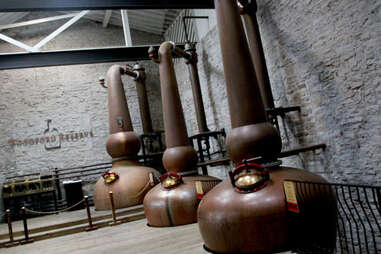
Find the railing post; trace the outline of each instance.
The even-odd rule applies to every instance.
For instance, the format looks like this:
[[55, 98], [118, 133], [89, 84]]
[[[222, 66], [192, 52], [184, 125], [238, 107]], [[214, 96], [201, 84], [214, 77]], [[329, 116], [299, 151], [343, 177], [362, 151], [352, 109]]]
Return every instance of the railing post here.
[[60, 202], [62, 199], [62, 195], [60, 183], [59, 174], [58, 168], [55, 168], [54, 171], [55, 183], [57, 191], [57, 198]]
[[89, 225], [90, 226], [86, 228], [85, 231], [92, 231], [98, 229], [98, 227], [93, 225], [90, 211], [88, 200], [88, 196], [84, 196], [84, 200], [86, 208], [88, 219]]
[[14, 246], [19, 245], [19, 243], [18, 241], [14, 241], [12, 226], [11, 215], [11, 213], [9, 209], [6, 210], [6, 211], [8, 227], [9, 233], [9, 237], [10, 241], [4, 245], [6, 246], [4, 247], [10, 247]]
[[24, 231], [25, 239], [20, 242], [22, 244], [26, 244], [34, 242], [34, 240], [30, 238], [29, 237], [28, 227], [27, 224], [26, 211], [25, 207], [23, 207], [21, 208], [22, 212], [23, 220]]
[[115, 206], [113, 196], [113, 192], [111, 191], [110, 190], [109, 195], [111, 204], [112, 214], [113, 222], [108, 223], [110, 224], [108, 225], [113, 226], [120, 224], [121, 222], [122, 221], [118, 221], [116, 218]]

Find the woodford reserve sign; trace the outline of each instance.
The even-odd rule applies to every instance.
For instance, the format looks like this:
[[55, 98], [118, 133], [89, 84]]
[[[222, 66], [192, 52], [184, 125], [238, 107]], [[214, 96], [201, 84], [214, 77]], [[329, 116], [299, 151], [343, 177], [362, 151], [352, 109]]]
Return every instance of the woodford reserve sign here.
[[43, 144], [47, 150], [62, 148], [61, 147], [62, 142], [67, 141], [77, 141], [84, 138], [89, 138], [94, 137], [93, 130], [66, 133], [60, 133], [57, 128], [51, 128], [50, 125], [52, 121], [49, 119], [47, 122], [47, 129], [44, 130], [44, 135], [42, 136], [30, 138], [9, 139], [8, 142], [12, 147], [19, 146], [35, 145], [39, 144]]

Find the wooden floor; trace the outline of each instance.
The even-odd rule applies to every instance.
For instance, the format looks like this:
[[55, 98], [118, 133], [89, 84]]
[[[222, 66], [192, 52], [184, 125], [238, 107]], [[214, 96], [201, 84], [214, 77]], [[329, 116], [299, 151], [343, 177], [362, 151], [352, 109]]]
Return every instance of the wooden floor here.
[[[203, 254], [207, 253], [203, 248], [203, 242], [197, 224], [166, 228], [154, 228], [146, 226], [146, 219], [129, 222], [112, 227], [104, 227], [94, 231], [78, 233], [34, 242], [34, 243], [8, 248], [0, 248], [0, 254], [7, 254], [15, 253], [20, 254], [24, 253], [31, 254], [49, 253], [60, 254], [116, 254], [120, 253], [127, 254], [156, 254], [161, 253], [172, 254]], [[30, 220], [31, 227], [46, 225], [65, 221], [84, 216], [83, 211], [77, 211], [66, 213], [36, 218]], [[6, 224], [0, 224], [0, 232], [7, 230]], [[14, 227], [18, 229], [23, 225], [19, 222], [15, 222]], [[99, 215], [98, 211], [93, 213]], [[107, 212], [100, 212], [102, 214]]]
[[135, 221], [112, 227], [102, 228], [95, 231], [78, 233], [71, 235], [40, 241], [34, 243], [8, 248], [3, 248], [0, 250], [1, 254], [20, 253], [37, 254], [41, 253], [68, 254], [66, 253], [75, 254], [79, 253], [84, 254], [104, 253], [105, 254], [124, 253], [139, 254], [160, 253], [173, 254], [178, 253], [188, 254], [208, 253], [203, 250], [201, 237], [199, 233], [197, 224], [168, 228], [153, 228], [146, 226], [146, 220], [144, 220]]
[[[80, 210], [64, 212], [57, 214], [47, 215], [28, 219], [28, 225], [29, 229], [47, 226], [55, 224], [71, 222], [80, 219], [87, 219], [87, 214], [85, 208]], [[23, 231], [23, 224], [21, 219], [12, 223], [13, 228], [13, 232], [19, 231]], [[95, 211], [94, 207], [90, 207], [92, 217], [100, 216], [112, 213], [109, 211]], [[6, 223], [0, 223], [0, 234], [8, 233], [8, 227]], [[129, 209], [136, 208], [144, 208], [141, 204], [140, 206], [135, 206], [131, 208], [116, 210], [119, 211], [125, 211]]]

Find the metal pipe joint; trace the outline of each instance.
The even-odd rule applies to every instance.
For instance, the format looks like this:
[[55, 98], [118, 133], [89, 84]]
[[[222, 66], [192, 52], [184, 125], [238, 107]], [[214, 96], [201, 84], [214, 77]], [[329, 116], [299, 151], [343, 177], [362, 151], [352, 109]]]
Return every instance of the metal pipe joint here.
[[257, 0], [238, 0], [239, 6], [240, 14], [247, 14], [251, 15], [256, 13], [258, 8], [256, 1]]
[[151, 46], [148, 51], [149, 56], [153, 62], [154, 62], [158, 64], [160, 63], [160, 58], [158, 53], [158, 49], [152, 46]]
[[[190, 50], [187, 50], [191, 48], [190, 46], [185, 46], [186, 49], [184, 50], [176, 46], [174, 42], [170, 42], [172, 45], [172, 50], [173, 54], [174, 54], [187, 60], [187, 61], [191, 61], [193, 57], [193, 55], [190, 51], [189, 53]], [[186, 45], [188, 45], [187, 43]]]
[[139, 63], [136, 63], [132, 68], [128, 68], [126, 67], [125, 71], [124, 75], [125, 74], [132, 77], [134, 81], [140, 80], [144, 80], [146, 79], [145, 70]]

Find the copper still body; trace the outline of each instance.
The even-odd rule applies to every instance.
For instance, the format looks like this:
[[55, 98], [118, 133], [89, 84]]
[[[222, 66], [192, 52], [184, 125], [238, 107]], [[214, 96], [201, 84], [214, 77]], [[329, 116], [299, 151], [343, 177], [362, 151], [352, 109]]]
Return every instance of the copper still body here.
[[157, 177], [160, 175], [155, 169], [143, 166], [138, 162], [137, 155], [140, 149], [140, 140], [133, 130], [129, 111], [121, 77], [124, 74], [130, 74], [128, 69], [118, 65], [114, 65], [107, 71], [107, 78], [109, 121], [110, 134], [106, 142], [106, 147], [107, 151], [113, 160], [112, 165], [112, 169], [104, 174], [96, 183], [94, 189], [94, 202], [96, 210], [107, 210], [111, 209], [111, 205], [108, 192], [113, 191], [115, 208], [122, 208], [142, 204], [145, 195], [152, 187], [150, 180], [150, 173]]
[[[207, 250], [214, 253], [273, 253], [290, 249], [317, 240], [323, 246], [328, 248], [335, 245], [336, 237], [336, 213], [329, 204], [336, 198], [328, 191], [320, 192], [309, 190], [309, 196], [303, 200], [298, 200], [299, 212], [294, 215], [288, 211], [283, 185], [284, 180], [296, 180], [314, 182], [326, 182], [323, 177], [298, 169], [286, 167], [281, 167], [276, 158], [281, 149], [281, 139], [277, 130], [267, 119], [248, 46], [239, 14], [239, 10], [236, 1], [226, 0], [215, 0], [219, 33], [232, 128], [228, 135], [226, 145], [228, 154], [232, 161], [237, 166], [230, 174], [230, 178], [213, 189], [201, 200], [198, 211], [198, 218], [199, 228]], [[260, 158], [261, 165], [247, 162], [254, 158]], [[305, 209], [312, 204], [319, 209]]]
[[158, 56], [152, 59], [159, 64], [160, 79], [163, 111], [164, 125], [167, 148], [164, 153], [163, 158], [163, 164], [168, 173], [162, 176], [161, 180], [161, 184], [156, 185], [152, 190], [148, 192], [144, 199], [144, 210], [149, 226], [161, 227], [182, 225], [197, 222], [197, 209], [199, 202], [198, 193], [196, 189], [197, 182], [204, 186], [203, 192], [205, 193], [220, 181], [216, 178], [208, 176], [197, 176], [197, 166], [198, 158], [196, 152], [189, 142], [181, 103], [172, 58], [172, 53], [176, 53], [177, 49], [171, 42], [163, 42], [158, 51]]

